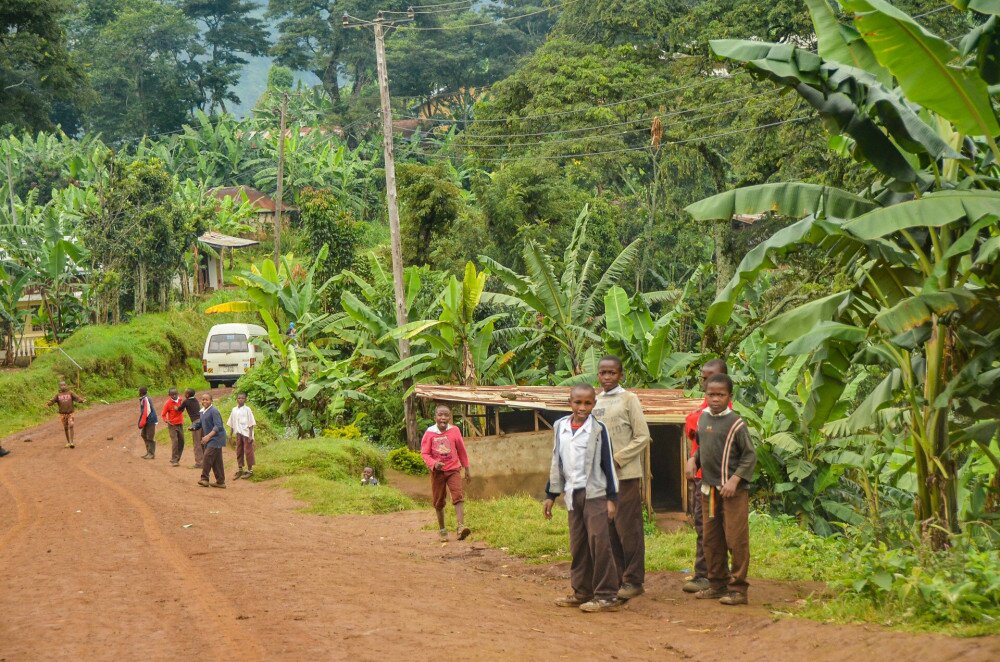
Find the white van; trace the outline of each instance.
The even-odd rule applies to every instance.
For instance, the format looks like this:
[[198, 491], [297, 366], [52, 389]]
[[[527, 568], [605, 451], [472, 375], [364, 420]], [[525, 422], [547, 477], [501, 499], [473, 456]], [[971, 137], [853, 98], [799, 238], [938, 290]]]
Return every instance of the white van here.
[[203, 375], [213, 389], [220, 384], [232, 386], [262, 355], [259, 345], [254, 340], [267, 335], [266, 330], [258, 325], [239, 323], [213, 325], [206, 339], [203, 355]]

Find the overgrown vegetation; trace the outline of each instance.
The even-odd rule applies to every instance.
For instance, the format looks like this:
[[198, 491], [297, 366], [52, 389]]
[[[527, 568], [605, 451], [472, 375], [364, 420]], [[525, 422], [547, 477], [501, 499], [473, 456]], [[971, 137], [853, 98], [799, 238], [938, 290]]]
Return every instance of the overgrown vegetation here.
[[420, 454], [405, 447], [400, 447], [392, 450], [387, 454], [386, 459], [388, 466], [398, 471], [411, 475], [427, 475], [428, 469]]

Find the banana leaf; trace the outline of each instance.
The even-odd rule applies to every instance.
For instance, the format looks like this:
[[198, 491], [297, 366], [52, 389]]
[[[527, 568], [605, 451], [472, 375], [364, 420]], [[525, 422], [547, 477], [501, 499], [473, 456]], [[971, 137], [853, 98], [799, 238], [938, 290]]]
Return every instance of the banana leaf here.
[[800, 218], [812, 214], [843, 219], [851, 219], [877, 207], [874, 202], [838, 188], [802, 182], [786, 182], [749, 186], [717, 194], [687, 206], [685, 210], [697, 220], [728, 220], [737, 214], [748, 214], [773, 213], [793, 218]]

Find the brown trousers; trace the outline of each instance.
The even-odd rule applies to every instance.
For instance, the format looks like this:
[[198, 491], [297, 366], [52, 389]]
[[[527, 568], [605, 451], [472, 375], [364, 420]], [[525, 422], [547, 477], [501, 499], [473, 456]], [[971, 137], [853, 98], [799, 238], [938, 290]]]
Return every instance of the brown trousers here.
[[[703, 532], [704, 548], [709, 580], [713, 589], [726, 588], [730, 591], [746, 593], [748, 589], [747, 576], [750, 559], [748, 511], [749, 513], [749, 490], [738, 489], [735, 496], [723, 499], [715, 488], [715, 517], [710, 508], [710, 496], [702, 494]], [[727, 563], [727, 552], [733, 557], [731, 570]]]
[[610, 599], [616, 597], [620, 586], [609, 534], [609, 520], [607, 512], [607, 498], [601, 497], [587, 500], [585, 489], [577, 489], [572, 494], [573, 509], [568, 513], [571, 556], [571, 585], [575, 595], [581, 599]]
[[689, 482], [689, 494], [693, 496], [690, 500], [691, 505], [693, 522], [696, 533], [696, 551], [694, 569], [694, 578], [707, 578], [707, 566], [704, 549], [703, 540], [703, 528], [701, 482], [700, 478]]
[[141, 436], [145, 444], [146, 452], [148, 455], [155, 456], [156, 445], [154, 441], [156, 424], [151, 422], [141, 428]]
[[183, 452], [184, 444], [183, 426], [179, 424], [168, 424], [168, 435], [171, 442], [171, 462], [175, 464], [179, 462]]
[[214, 475], [217, 484], [225, 484], [225, 477], [222, 452], [223, 448], [207, 447], [204, 450], [201, 479], [207, 481], [209, 478], [210, 470]]
[[203, 466], [204, 446], [202, 443], [202, 431], [200, 428], [192, 431], [192, 443], [195, 459], [195, 464], [200, 467]]
[[611, 544], [618, 572], [619, 583], [626, 583], [639, 586], [643, 586], [645, 573], [645, 550], [642, 493], [642, 478], [620, 480], [617, 507], [617, 513], [610, 530]]

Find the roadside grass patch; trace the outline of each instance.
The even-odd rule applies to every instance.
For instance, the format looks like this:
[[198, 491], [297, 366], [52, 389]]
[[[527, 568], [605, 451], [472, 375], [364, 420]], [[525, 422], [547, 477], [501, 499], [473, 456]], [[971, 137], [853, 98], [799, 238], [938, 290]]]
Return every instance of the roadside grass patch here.
[[[385, 484], [385, 463], [381, 450], [364, 440], [343, 440], [320, 438], [307, 440], [283, 440], [268, 444], [258, 452], [253, 481], [284, 479], [283, 485], [291, 490], [295, 497], [310, 504], [303, 510], [307, 512], [327, 515], [356, 514], [377, 514], [415, 509], [416, 503], [397, 489]], [[360, 486], [362, 469], [371, 466], [382, 484], [376, 486]]]

